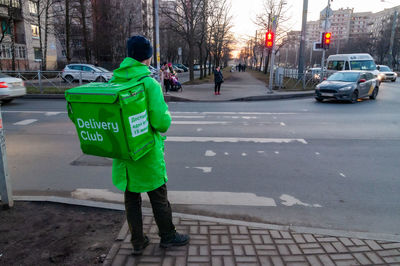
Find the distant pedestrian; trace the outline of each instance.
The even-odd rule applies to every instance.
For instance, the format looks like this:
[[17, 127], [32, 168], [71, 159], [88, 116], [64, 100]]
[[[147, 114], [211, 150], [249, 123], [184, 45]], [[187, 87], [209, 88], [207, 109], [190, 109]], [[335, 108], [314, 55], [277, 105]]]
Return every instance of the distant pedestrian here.
[[[150, 242], [149, 238], [143, 233], [142, 211], [141, 206], [142, 202], [141, 193], [147, 192], [152, 207], [155, 220], [159, 231], [160, 240], [160, 247], [165, 248], [173, 246], [182, 246], [188, 244], [190, 236], [177, 233], [173, 223], [171, 206], [168, 200], [166, 182], [168, 181], [164, 156], [164, 137], [160, 134], [167, 131], [171, 123], [171, 116], [168, 110], [168, 106], [165, 102], [160, 85], [157, 81], [149, 76], [151, 72], [148, 67], [151, 61], [153, 50], [149, 40], [142, 36], [132, 36], [127, 43], [128, 57], [124, 59], [119, 68], [114, 71], [114, 75], [110, 82], [120, 84], [137, 81], [143, 79], [144, 91], [147, 102], [147, 108], [145, 112], [145, 120], [154, 133], [154, 146], [149, 152], [139, 159], [135, 161], [127, 159], [113, 159], [112, 175], [113, 183], [119, 190], [124, 190], [125, 208], [128, 225], [131, 233], [131, 241], [133, 248], [133, 255], [141, 255]], [[136, 104], [132, 100], [131, 104]], [[131, 107], [134, 111], [134, 105]]]
[[166, 62], [162, 63], [160, 70], [161, 72], [161, 85], [162, 85], [165, 92], [167, 92], [168, 91], [166, 78], [167, 73], [166, 72], [168, 67]]
[[224, 81], [223, 79], [223, 75], [221, 71], [219, 65], [214, 71], [214, 80], [215, 84], [214, 93], [216, 95], [220, 95], [220, 91], [221, 85]]
[[243, 64], [239, 63], [239, 72], [243, 71], [242, 70], [242, 65]]
[[247, 71], [246, 70], [246, 66], [247, 67], [245, 63], [243, 66], [243, 72]]

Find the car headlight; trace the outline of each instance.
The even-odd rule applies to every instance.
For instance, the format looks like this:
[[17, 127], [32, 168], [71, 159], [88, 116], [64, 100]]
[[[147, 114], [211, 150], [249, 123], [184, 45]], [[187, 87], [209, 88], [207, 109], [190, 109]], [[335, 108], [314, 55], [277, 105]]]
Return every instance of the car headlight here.
[[314, 88], [317, 90], [321, 89], [320, 88], [320, 85], [318, 85]]
[[398, 76], [397, 73], [394, 73], [394, 76], [397, 77]]
[[345, 86], [347, 87], [340, 88], [339, 91], [347, 91], [352, 89], [352, 86]]

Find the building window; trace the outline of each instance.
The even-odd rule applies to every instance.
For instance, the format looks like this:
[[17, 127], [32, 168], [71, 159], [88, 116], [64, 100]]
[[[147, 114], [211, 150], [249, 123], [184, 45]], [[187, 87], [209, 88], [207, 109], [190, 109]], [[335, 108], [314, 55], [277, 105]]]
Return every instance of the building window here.
[[42, 60], [42, 53], [40, 49], [41, 48], [34, 48], [34, 56], [35, 60]]
[[20, 2], [19, 0], [0, 0], [0, 5], [10, 6], [10, 1], [11, 1], [12, 8], [13, 7], [18, 8], [22, 7], [20, 6]]
[[8, 21], [2, 20], [1, 23], [2, 32], [6, 34], [11, 34], [11, 30], [10, 25], [6, 22]]
[[35, 2], [31, 1], [29, 1], [29, 9], [30, 13], [36, 15], [38, 14], [38, 10], [37, 5]]
[[35, 38], [39, 38], [39, 27], [36, 25], [31, 25], [32, 33], [32, 37]]

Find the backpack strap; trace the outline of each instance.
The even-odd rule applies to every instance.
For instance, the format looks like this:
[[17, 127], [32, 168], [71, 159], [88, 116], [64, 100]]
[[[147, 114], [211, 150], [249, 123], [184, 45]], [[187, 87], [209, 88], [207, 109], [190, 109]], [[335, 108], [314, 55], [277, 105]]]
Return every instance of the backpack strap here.
[[148, 77], [149, 77], [151, 76], [148, 75], [144, 76], [138, 79], [137, 82], [138, 82]]

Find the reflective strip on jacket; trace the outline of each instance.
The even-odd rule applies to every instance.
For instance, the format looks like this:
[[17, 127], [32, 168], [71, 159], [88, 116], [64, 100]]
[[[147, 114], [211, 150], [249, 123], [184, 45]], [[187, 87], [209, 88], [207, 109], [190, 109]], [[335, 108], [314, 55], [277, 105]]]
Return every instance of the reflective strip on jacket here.
[[[112, 175], [113, 184], [119, 189], [124, 191], [126, 190], [139, 193], [151, 191], [160, 187], [168, 181], [164, 157], [164, 142], [165, 138], [159, 134], [167, 131], [171, 123], [171, 116], [168, 110], [168, 107], [164, 100], [162, 89], [160, 85], [155, 79], [149, 77], [143, 79], [148, 107], [149, 122], [155, 134], [155, 147], [144, 156], [137, 161], [116, 159], [113, 160]], [[127, 57], [114, 72], [113, 78], [110, 81], [110, 83], [124, 83], [132, 79], [136, 80], [151, 73], [148, 67], [132, 58]]]

